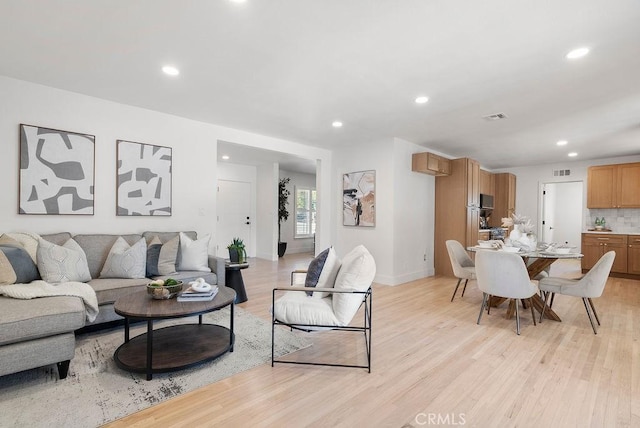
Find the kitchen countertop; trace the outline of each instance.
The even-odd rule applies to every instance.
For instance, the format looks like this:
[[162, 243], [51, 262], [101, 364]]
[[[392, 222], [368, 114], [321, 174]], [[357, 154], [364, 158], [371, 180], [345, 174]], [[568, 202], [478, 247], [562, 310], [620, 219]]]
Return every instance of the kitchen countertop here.
[[612, 231], [608, 232], [602, 231], [583, 231], [582, 233], [594, 234], [611, 235], [611, 234], [616, 235], [633, 235], [635, 236], [640, 235], [640, 232], [618, 232]]

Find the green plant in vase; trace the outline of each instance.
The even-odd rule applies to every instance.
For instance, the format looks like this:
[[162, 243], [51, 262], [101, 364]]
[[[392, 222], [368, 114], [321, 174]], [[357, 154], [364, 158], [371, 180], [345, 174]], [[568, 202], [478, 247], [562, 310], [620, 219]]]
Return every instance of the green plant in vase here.
[[245, 245], [242, 239], [238, 238], [233, 238], [232, 243], [227, 246], [229, 253], [229, 258], [232, 263], [244, 263], [247, 258]]

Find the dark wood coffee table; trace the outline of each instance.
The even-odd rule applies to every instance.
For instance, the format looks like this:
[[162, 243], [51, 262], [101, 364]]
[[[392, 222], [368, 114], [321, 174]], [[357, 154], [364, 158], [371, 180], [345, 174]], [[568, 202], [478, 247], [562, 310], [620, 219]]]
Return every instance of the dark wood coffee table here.
[[[233, 353], [234, 335], [233, 328], [235, 291], [225, 286], [219, 286], [219, 292], [211, 302], [179, 302], [175, 299], [155, 300], [144, 290], [119, 298], [114, 305], [115, 312], [125, 318], [124, 343], [118, 347], [114, 354], [114, 359], [118, 367], [131, 372], [146, 373], [146, 379], [151, 381], [153, 373], [163, 373], [186, 368], [218, 357], [228, 351]], [[202, 324], [202, 314], [217, 310], [230, 305], [230, 328], [212, 324]], [[200, 317], [197, 324], [182, 324], [153, 330], [153, 322], [157, 320], [196, 316]], [[137, 320], [147, 320], [147, 332], [130, 339], [129, 335], [130, 323]]]

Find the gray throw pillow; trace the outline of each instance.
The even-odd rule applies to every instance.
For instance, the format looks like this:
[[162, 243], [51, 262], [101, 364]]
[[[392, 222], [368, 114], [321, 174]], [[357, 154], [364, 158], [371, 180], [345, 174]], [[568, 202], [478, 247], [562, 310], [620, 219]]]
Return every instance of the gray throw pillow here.
[[178, 252], [180, 241], [179, 235], [176, 236], [163, 244], [158, 236], [154, 236], [147, 248], [147, 252], [146, 273], [148, 277], [163, 276], [171, 275], [176, 273], [176, 265]]
[[[305, 281], [305, 287], [316, 287], [317, 285], [327, 258], [329, 252], [329, 248], [320, 253], [311, 261], [307, 270], [307, 273]], [[307, 291], [306, 293], [311, 297], [314, 293]]]
[[140, 238], [137, 242], [130, 246], [123, 237], [118, 237], [110, 250], [102, 270], [100, 274], [100, 278], [119, 278], [138, 279], [145, 278], [146, 272], [146, 243], [144, 238]]
[[[2, 263], [2, 277], [4, 278], [3, 282], [7, 284], [12, 283], [29, 283], [32, 281], [40, 279], [40, 276], [36, 265], [31, 257], [25, 249], [7, 245], [0, 245], [0, 251], [8, 263]], [[11, 281], [10, 280], [15, 276], [15, 280]]]

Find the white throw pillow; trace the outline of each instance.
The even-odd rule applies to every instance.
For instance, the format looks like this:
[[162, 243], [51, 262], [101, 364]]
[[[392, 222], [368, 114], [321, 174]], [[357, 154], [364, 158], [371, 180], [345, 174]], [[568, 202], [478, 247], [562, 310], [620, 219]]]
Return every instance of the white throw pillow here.
[[[336, 278], [334, 286], [335, 289], [341, 289], [359, 291], [366, 291], [371, 285], [376, 273], [376, 266], [373, 257], [363, 245], [359, 245], [350, 252], [343, 258], [341, 266]], [[333, 310], [337, 319], [345, 325], [349, 323], [359, 308], [364, 298], [364, 294], [338, 293], [333, 293]]]
[[143, 237], [131, 246], [127, 242], [123, 237], [118, 237], [110, 250], [101, 272], [100, 273], [100, 278], [124, 278], [133, 279], [146, 277], [146, 254], [147, 248], [145, 239]]
[[180, 234], [180, 241], [181, 255], [178, 266], [178, 271], [196, 271], [211, 272], [208, 263], [208, 249], [210, 237], [210, 234], [206, 234], [202, 239], [193, 240], [181, 231]]
[[69, 239], [62, 247], [40, 238], [37, 250], [37, 263], [38, 269], [43, 280], [49, 283], [59, 283], [73, 281], [86, 282], [92, 279], [89, 270], [86, 255], [83, 250], [75, 240]]
[[[336, 278], [341, 266], [341, 261], [339, 260], [333, 247], [330, 247], [329, 251], [319, 278], [316, 287], [321, 288], [333, 288]], [[320, 292], [313, 292], [313, 298], [322, 298], [327, 297], [330, 293]]]

